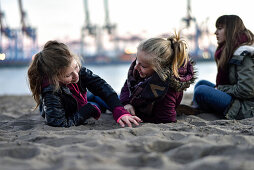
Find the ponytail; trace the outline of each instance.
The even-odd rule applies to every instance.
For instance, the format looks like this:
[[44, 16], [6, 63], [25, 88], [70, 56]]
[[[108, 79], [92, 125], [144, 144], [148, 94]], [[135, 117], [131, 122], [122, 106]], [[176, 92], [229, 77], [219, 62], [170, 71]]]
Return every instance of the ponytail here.
[[36, 105], [35, 109], [39, 106], [40, 102], [40, 95], [41, 91], [42, 77], [41, 73], [39, 69], [39, 63], [40, 53], [39, 53], [35, 55], [34, 54], [34, 58], [32, 62], [29, 67], [28, 72], [28, 78], [29, 84], [32, 94], [33, 97], [36, 103]]
[[172, 56], [171, 70], [173, 71], [174, 76], [178, 78], [179, 77], [178, 70], [181, 66], [186, 65], [189, 59], [188, 52], [187, 43], [184, 39], [180, 37], [180, 32], [176, 33], [175, 31], [175, 34], [167, 38], [168, 41], [170, 41], [170, 47], [171, 47], [173, 51]]
[[142, 51], [146, 53], [147, 58], [150, 62], [153, 67], [154, 70], [159, 76], [164, 81], [173, 74], [175, 77], [179, 78], [178, 70], [179, 68], [187, 63], [189, 59], [188, 57], [187, 44], [185, 40], [180, 37], [180, 33], [175, 33], [175, 34], [171, 36], [166, 39], [162, 38], [151, 38], [147, 40], [141, 42], [138, 47], [138, 51]]

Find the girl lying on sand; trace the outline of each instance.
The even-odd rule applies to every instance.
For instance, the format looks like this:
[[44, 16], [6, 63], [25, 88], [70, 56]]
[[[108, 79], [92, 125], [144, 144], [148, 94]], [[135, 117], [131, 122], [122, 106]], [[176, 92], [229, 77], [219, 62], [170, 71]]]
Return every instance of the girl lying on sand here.
[[134, 124], [138, 126], [141, 119], [125, 110], [118, 98], [116, 92], [102, 79], [84, 67], [81, 67], [81, 63], [78, 57], [72, 54], [71, 53], [65, 44], [55, 41], [48, 41], [45, 45], [42, 51], [36, 54], [28, 70], [29, 85], [34, 99], [37, 102], [36, 109], [39, 105], [39, 109], [42, 117], [45, 118], [46, 124], [53, 126], [67, 127], [80, 125], [84, 124], [85, 120], [91, 117], [99, 119], [101, 112], [99, 108], [95, 105], [91, 104], [87, 101], [87, 89], [104, 100], [113, 113], [114, 118], [123, 128], [126, 124], [130, 127]]
[[189, 87], [189, 85], [195, 81], [193, 67], [189, 59], [187, 49], [187, 45], [184, 39], [180, 38], [180, 34], [176, 34], [165, 39], [163, 38], [152, 38], [142, 42], [138, 45], [137, 58], [131, 65], [128, 73], [128, 77], [121, 91], [120, 98], [121, 102], [125, 105], [124, 107], [133, 115], [137, 115], [145, 122], [161, 123], [176, 122], [176, 109], [183, 97], [183, 91]]

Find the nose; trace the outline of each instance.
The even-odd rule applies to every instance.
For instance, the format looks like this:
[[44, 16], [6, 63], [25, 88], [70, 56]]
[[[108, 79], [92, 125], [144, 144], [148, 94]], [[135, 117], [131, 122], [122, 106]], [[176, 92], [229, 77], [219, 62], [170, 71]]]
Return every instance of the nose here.
[[77, 71], [72, 72], [74, 73], [73, 79], [76, 79], [79, 75]]
[[213, 33], [216, 35], [217, 35], [217, 30]]
[[139, 63], [135, 63], [137, 64], [135, 65], [134, 69], [139, 70]]

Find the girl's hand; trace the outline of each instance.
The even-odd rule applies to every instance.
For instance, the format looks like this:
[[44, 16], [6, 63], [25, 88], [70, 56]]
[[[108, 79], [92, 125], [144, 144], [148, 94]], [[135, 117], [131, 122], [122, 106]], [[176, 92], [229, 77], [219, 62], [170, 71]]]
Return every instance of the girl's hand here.
[[124, 107], [131, 115], [135, 116], [136, 114], [135, 115], [135, 110], [133, 106], [130, 104], [125, 105]]
[[126, 116], [122, 116], [120, 120], [117, 122], [122, 126], [120, 127], [125, 127], [125, 125], [126, 123], [128, 127], [132, 127], [132, 123], [134, 123], [137, 127], [141, 121], [142, 123], [142, 120], [138, 117], [137, 116], [125, 115]]

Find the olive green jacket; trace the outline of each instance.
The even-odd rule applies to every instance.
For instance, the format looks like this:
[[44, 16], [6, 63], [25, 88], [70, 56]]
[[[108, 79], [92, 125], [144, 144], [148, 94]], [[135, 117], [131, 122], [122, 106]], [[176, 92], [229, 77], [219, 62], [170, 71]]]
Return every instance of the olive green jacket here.
[[230, 85], [219, 85], [217, 89], [227, 93], [228, 94], [233, 97], [231, 104], [226, 111], [226, 118], [229, 119], [242, 119], [252, 117], [254, 116], [254, 46], [245, 45], [240, 47], [235, 51], [233, 56], [229, 62], [229, 77]]

